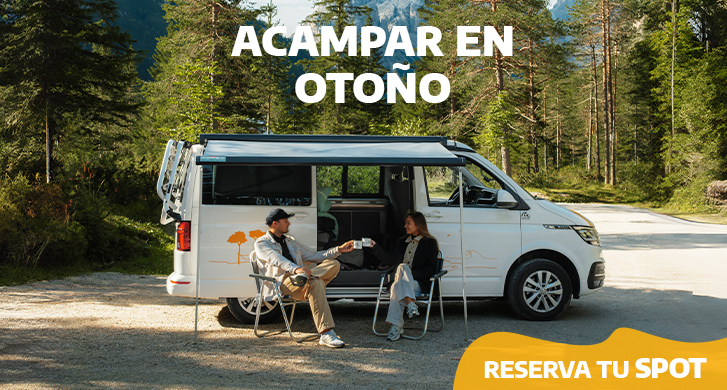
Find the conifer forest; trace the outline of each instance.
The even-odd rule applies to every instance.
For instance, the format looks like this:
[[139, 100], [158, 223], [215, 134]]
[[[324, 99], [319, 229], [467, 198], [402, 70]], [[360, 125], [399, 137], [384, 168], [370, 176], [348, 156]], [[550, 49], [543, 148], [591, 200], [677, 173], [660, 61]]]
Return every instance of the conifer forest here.
[[[555, 201], [633, 203], [692, 211], [723, 212], [707, 194], [707, 188], [727, 176], [727, 3], [715, 0], [573, 0], [567, 8], [568, 18], [554, 19], [545, 0], [425, 0], [416, 12], [423, 24], [439, 28], [441, 56], [406, 57], [418, 79], [431, 72], [445, 75], [452, 87], [448, 99], [433, 105], [417, 96], [416, 103], [361, 102], [353, 98], [353, 81], [346, 82], [346, 103], [335, 102], [333, 81], [328, 81], [328, 94], [318, 103], [304, 103], [295, 96], [295, 80], [304, 73], [375, 73], [383, 78], [393, 70], [385, 64], [383, 48], [366, 56], [352, 56], [346, 51], [317, 56], [302, 51], [293, 56], [254, 55], [249, 51], [231, 57], [239, 26], [254, 26], [258, 37], [279, 24], [277, 15], [284, 2], [235, 0], [0, 0], [0, 270], [37, 269], [61, 273], [80, 268], [163, 272], [174, 240], [158, 223], [161, 204], [154, 189], [167, 139], [197, 140], [200, 133], [442, 135], [472, 147], [533, 193], [554, 194]], [[458, 57], [455, 26], [513, 26], [513, 56], [505, 56], [496, 49], [491, 56]], [[305, 20], [318, 35], [322, 26], [331, 26], [340, 33], [346, 26], [374, 24], [374, 10], [359, 0], [314, 0], [315, 9]], [[120, 26], [120, 16], [136, 12], [137, 26], [152, 26], [151, 15], [159, 17], [158, 30], [144, 29], [147, 40]], [[275, 34], [274, 47], [290, 47], [292, 39]], [[559, 197], [567, 188], [579, 190]]]

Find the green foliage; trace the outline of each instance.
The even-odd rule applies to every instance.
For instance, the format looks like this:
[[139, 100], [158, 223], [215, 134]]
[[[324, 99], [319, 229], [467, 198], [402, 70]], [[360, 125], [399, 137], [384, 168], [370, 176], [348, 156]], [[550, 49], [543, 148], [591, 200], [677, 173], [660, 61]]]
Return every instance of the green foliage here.
[[512, 148], [514, 145], [514, 138], [507, 137], [503, 129], [510, 129], [516, 121], [516, 110], [513, 106], [512, 102], [508, 101], [508, 94], [505, 90], [498, 94], [494, 100], [489, 103], [489, 110], [483, 117], [482, 122], [483, 128], [481, 133], [476, 139], [477, 144], [489, 151], [488, 155], [492, 156], [502, 145]]
[[672, 196], [664, 206], [666, 211], [678, 213], [693, 213], [708, 212], [713, 213], [717, 211], [715, 207], [711, 205], [706, 197], [706, 190], [712, 179], [704, 177], [700, 177], [683, 186], [679, 187], [675, 189]]
[[[258, 27], [262, 24], [257, 19], [263, 12], [245, 0], [180, 0], [166, 2], [163, 6], [167, 23], [167, 35], [159, 38], [156, 48], [154, 69], [149, 70], [155, 81], [144, 84], [144, 96], [149, 104], [144, 114], [151, 122], [152, 127], [158, 129], [172, 129], [193, 134], [207, 124], [209, 131], [246, 132], [260, 130], [265, 120], [264, 95], [268, 92], [263, 81], [267, 75], [260, 72], [266, 65], [264, 57], [255, 57], [246, 49], [237, 57], [231, 56], [239, 25], [250, 25]], [[210, 101], [207, 112], [203, 108], [203, 97], [210, 97], [217, 100]], [[180, 107], [175, 99], [180, 99], [186, 103]], [[211, 116], [216, 120], [211, 125]]]
[[26, 267], [46, 266], [54, 263], [55, 257], [60, 255], [67, 262], [74, 262], [83, 257], [86, 246], [84, 238], [85, 226], [73, 220], [74, 209], [72, 205], [64, 199], [60, 186], [56, 184], [44, 184], [38, 180], [39, 176], [34, 180], [29, 180], [25, 175], [19, 175], [12, 179], [8, 177], [0, 180], [0, 249], [0, 263]]
[[528, 191], [537, 196], [546, 198], [554, 202], [573, 203], [588, 203], [592, 202], [603, 203], [631, 203], [643, 201], [638, 194], [623, 190], [619, 188], [602, 183], [595, 180], [595, 173], [589, 171], [583, 167], [575, 166], [568, 166], [561, 169], [526, 173], [520, 175], [515, 179], [524, 186]]
[[161, 131], [168, 134], [170, 138], [190, 140], [197, 140], [201, 133], [213, 131], [219, 125], [223, 125], [227, 120], [219, 115], [219, 103], [224, 94], [221, 86], [215, 85], [209, 75], [217, 73], [216, 61], [209, 65], [199, 59], [194, 61], [182, 64], [174, 74], [175, 78], [173, 83], [179, 94], [169, 98], [169, 103], [176, 106], [181, 120], [179, 125], [176, 129], [162, 128]]
[[[3, 99], [4, 120], [0, 125], [5, 139], [24, 137], [35, 138], [35, 143], [44, 143], [46, 138], [47, 167], [52, 167], [54, 142], [62, 139], [68, 128], [62, 125], [68, 115], [80, 113], [83, 119], [78, 125], [88, 129], [100, 124], [124, 124], [130, 122], [140, 103], [127, 94], [137, 81], [136, 67], [139, 53], [131, 49], [131, 37], [116, 25], [116, 4], [110, 0], [89, 0], [47, 1], [15, 0], [3, 3], [3, 11], [12, 16], [0, 24], [0, 95]], [[34, 157], [42, 161], [45, 155], [39, 154]], [[50, 180], [50, 168], [46, 179]]]
[[[57, 183], [45, 184], [37, 178], [32, 180], [23, 175], [19, 175], [12, 179], [5, 177], [0, 182], [0, 265], [5, 269], [15, 269], [15, 283], [33, 275], [43, 275], [45, 271], [21, 271], [34, 269], [58, 271], [62, 274], [80, 272], [84, 270], [133, 270], [145, 273], [159, 273], [168, 272], [171, 266], [173, 238], [156, 224], [137, 222], [122, 216], [111, 214], [113, 208], [106, 199], [84, 188], [88, 181], [65, 194]], [[14, 283], [11, 279], [3, 278], [2, 284]]]
[[658, 181], [653, 179], [659, 176], [659, 167], [652, 162], [644, 162], [630, 161], [619, 165], [619, 181], [618, 188], [633, 196], [637, 202], [654, 202], [661, 203], [666, 198], [663, 186], [660, 186]]
[[[313, 113], [312, 124], [314, 133], [329, 134], [367, 134], [373, 122], [380, 132], [388, 122], [390, 107], [383, 100], [372, 103], [362, 103], [354, 97], [353, 88], [354, 80], [344, 82], [345, 102], [336, 102], [334, 81], [326, 81], [327, 93], [321, 102], [313, 104], [301, 104], [300, 109], [309, 110]], [[330, 55], [298, 60], [306, 73], [315, 73], [324, 76], [328, 73], [351, 73], [355, 78], [364, 73], [372, 73], [384, 78], [386, 70], [380, 63], [382, 56], [379, 50], [375, 50], [370, 56], [362, 56], [357, 43], [350, 44], [356, 44], [357, 56], [349, 56], [347, 50], [341, 54], [331, 50]], [[339, 37], [347, 26], [354, 26], [354, 19], [366, 15], [367, 19], [366, 23], [372, 23], [371, 14], [372, 10], [365, 6], [359, 6], [347, 0], [317, 0], [314, 4], [317, 10], [305, 20], [318, 27], [331, 26]], [[373, 83], [368, 82], [363, 85], [363, 92], [370, 96], [374, 91]], [[313, 83], [307, 83], [306, 93], [313, 95]], [[359, 34], [357, 41], [361, 39]]]

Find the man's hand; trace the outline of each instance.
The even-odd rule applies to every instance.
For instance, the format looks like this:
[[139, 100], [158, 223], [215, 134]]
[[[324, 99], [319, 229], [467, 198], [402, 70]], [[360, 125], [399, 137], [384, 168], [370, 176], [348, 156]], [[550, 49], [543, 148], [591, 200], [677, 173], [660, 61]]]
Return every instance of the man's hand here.
[[297, 268], [294, 273], [296, 274], [305, 273], [308, 278], [312, 277], [312, 273], [310, 269], [306, 266], [303, 267]]
[[351, 240], [343, 244], [338, 247], [339, 253], [347, 253], [352, 251], [353, 249], [353, 240]]

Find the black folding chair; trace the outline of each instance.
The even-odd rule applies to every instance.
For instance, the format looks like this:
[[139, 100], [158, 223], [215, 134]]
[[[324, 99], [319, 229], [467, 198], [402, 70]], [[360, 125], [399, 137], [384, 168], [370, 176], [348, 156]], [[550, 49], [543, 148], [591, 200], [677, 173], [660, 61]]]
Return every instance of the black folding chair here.
[[[437, 271], [430, 279], [430, 289], [429, 294], [421, 294], [415, 297], [417, 304], [421, 303], [426, 305], [426, 315], [423, 327], [417, 326], [405, 326], [404, 329], [414, 329], [423, 330], [420, 336], [411, 336], [403, 334], [400, 336], [408, 339], [419, 340], [426, 334], [427, 330], [434, 332], [438, 332], [444, 330], [444, 318], [441, 288], [441, 278], [449, 271], [443, 270], [443, 258], [440, 250], [437, 260]], [[389, 283], [385, 287], [385, 283], [388, 279], [392, 282], [391, 274], [397, 270], [398, 265], [383, 271], [378, 295], [373, 323], [373, 332], [378, 336], [386, 336], [389, 334], [376, 331], [376, 322], [380, 304], [382, 299], [390, 299]], [[430, 311], [432, 304], [435, 299], [433, 295], [435, 284], [438, 286], [438, 297], [441, 320], [441, 326], [437, 329], [428, 329]], [[391, 302], [388, 304], [398, 304], [398, 302]]]
[[[254, 334], [260, 338], [270, 335], [283, 333], [287, 331], [290, 337], [298, 343], [320, 337], [316, 334], [300, 337], [295, 337], [291, 329], [294, 318], [295, 310], [297, 303], [307, 302], [303, 300], [297, 300], [290, 296], [282, 294], [276, 282], [275, 278], [265, 276], [259, 271], [263, 268], [263, 261], [257, 257], [255, 251], [252, 251], [249, 256], [251, 265], [254, 273], [248, 276], [255, 278], [257, 292], [256, 301], [257, 305], [254, 329]], [[286, 328], [275, 329], [264, 331], [260, 331], [258, 326], [262, 307], [266, 303], [263, 299], [263, 287], [266, 282], [275, 290], [275, 299], [281, 309]], [[286, 311], [286, 306], [292, 306], [289, 321]]]

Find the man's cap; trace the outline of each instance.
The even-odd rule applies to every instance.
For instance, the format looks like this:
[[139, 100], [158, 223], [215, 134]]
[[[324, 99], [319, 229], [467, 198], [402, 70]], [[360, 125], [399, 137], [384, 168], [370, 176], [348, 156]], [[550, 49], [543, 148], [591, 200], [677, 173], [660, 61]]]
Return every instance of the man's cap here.
[[284, 211], [284, 210], [280, 208], [276, 208], [276, 209], [271, 210], [268, 214], [266, 218], [266, 223], [269, 227], [274, 221], [291, 217], [295, 215], [294, 213], [289, 214]]

